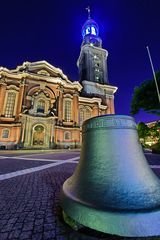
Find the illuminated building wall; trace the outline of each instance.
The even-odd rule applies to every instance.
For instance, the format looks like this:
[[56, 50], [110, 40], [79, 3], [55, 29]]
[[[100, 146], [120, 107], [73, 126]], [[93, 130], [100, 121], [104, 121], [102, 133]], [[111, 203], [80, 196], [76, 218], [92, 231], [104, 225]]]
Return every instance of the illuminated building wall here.
[[74, 82], [70, 81], [67, 76], [63, 73], [61, 69], [55, 67], [45, 61], [33, 62], [25, 62], [12, 71], [2, 67], [0, 69], [0, 148], [5, 148], [9, 149], [14, 148], [60, 148], [76, 148], [81, 146], [81, 129], [83, 121], [92, 117], [105, 114], [114, 114], [114, 97], [117, 87], [109, 85], [107, 73], [107, 61], [108, 51], [102, 48], [102, 41], [99, 36], [99, 29], [97, 23], [91, 19], [89, 14], [89, 18], [85, 23], [82, 29], [83, 40], [79, 57], [77, 63], [79, 69], [80, 81]]
[[104, 105], [101, 98], [95, 97], [88, 98], [88, 97], [81, 96], [82, 86], [79, 82], [71, 82], [63, 73], [60, 69], [56, 68], [45, 61], [38, 62], [26, 62], [19, 66], [14, 70], [10, 70], [0, 67], [0, 148], [5, 148], [9, 149], [18, 148], [50, 148], [59, 147], [64, 148], [69, 146], [73, 148], [79, 147], [81, 142], [81, 126], [83, 121], [88, 118], [99, 115], [105, 114], [113, 108], [112, 104]]

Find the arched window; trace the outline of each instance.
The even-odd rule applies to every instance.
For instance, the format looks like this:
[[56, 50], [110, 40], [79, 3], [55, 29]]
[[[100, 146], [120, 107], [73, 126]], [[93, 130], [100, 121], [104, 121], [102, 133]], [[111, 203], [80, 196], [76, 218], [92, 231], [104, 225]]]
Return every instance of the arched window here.
[[2, 138], [8, 138], [9, 136], [9, 129], [3, 129], [2, 136]]
[[64, 116], [64, 120], [68, 122], [71, 121], [71, 100], [65, 100]]
[[45, 101], [41, 99], [41, 100], [38, 101], [37, 106], [37, 113], [44, 113], [45, 111]]
[[64, 132], [64, 140], [70, 140], [71, 138], [71, 133], [67, 131], [68, 132]]
[[5, 111], [5, 117], [13, 117], [15, 104], [16, 94], [15, 92], [8, 92], [7, 101]]

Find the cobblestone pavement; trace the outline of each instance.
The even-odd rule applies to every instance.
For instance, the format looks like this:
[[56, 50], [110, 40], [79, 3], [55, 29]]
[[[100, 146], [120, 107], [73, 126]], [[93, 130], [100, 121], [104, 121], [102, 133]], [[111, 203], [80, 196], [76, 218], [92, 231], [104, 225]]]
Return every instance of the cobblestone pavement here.
[[[2, 154], [0, 152], [0, 168], [3, 173], [3, 168], [10, 172], [22, 169], [36, 167], [44, 164], [49, 164], [48, 160], [55, 159], [51, 163], [55, 162], [59, 165], [42, 170], [4, 180], [0, 181], [0, 240], [18, 239], [45, 240], [49, 239], [52, 240], [99, 240], [107, 239], [114, 240], [136, 239], [134, 238], [126, 238], [97, 233], [88, 229], [82, 229], [79, 233], [73, 230], [62, 221], [61, 210], [59, 204], [59, 195], [62, 184], [73, 172], [77, 164], [77, 158], [80, 153], [69, 152], [64, 153], [28, 154], [18, 154], [17, 158], [11, 158], [12, 154], [7, 157], [9, 158], [1, 158]], [[152, 165], [155, 163], [160, 165], [160, 156], [156, 155], [149, 157]], [[160, 175], [160, 168], [153, 169], [159, 177]], [[17, 159], [24, 156], [29, 160]], [[63, 159], [73, 159], [65, 163]], [[143, 239], [160, 239], [160, 238], [140, 238]], [[7, 156], [4, 153], [3, 156]]]

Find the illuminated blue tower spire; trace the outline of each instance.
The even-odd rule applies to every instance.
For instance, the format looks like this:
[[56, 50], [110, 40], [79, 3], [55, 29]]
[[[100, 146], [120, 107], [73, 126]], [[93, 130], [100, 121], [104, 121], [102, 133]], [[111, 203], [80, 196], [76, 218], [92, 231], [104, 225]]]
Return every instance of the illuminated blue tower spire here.
[[86, 9], [88, 12], [88, 19], [84, 24], [82, 28], [82, 35], [83, 39], [82, 46], [86, 44], [87, 44], [91, 43], [89, 44], [99, 47], [101, 47], [102, 43], [102, 41], [99, 36], [99, 27], [97, 23], [92, 19], [91, 20], [90, 7], [87, 7]]
[[[83, 91], [84, 95], [94, 95], [98, 95], [99, 89], [96, 88], [96, 83], [104, 85], [108, 85], [108, 81], [107, 62], [107, 58], [108, 54], [107, 50], [103, 49], [102, 46], [102, 41], [100, 37], [99, 36], [99, 27], [97, 23], [91, 18], [90, 9], [89, 7], [85, 9], [88, 11], [88, 18], [86, 22], [84, 24], [82, 28], [82, 34], [83, 40], [82, 42], [80, 55], [77, 62], [78, 69], [79, 67], [80, 82], [83, 86]], [[94, 94], [93, 93], [94, 90]]]

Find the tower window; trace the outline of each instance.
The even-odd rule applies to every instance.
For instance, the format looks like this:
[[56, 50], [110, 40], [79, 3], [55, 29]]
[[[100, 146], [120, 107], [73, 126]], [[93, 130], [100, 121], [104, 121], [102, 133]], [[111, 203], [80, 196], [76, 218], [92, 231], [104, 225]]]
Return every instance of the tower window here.
[[64, 117], [65, 121], [69, 121], [67, 122], [71, 121], [71, 100], [65, 100], [65, 106], [64, 113]]
[[91, 33], [92, 35], [96, 35], [96, 32], [95, 27], [92, 26], [91, 29]]
[[9, 136], [9, 129], [4, 129], [2, 133], [2, 138], [8, 138]]
[[99, 63], [95, 63], [95, 67], [99, 67], [100, 66]]
[[16, 94], [15, 92], [8, 92], [7, 103], [6, 102], [5, 116], [8, 117], [13, 117], [15, 104]]

